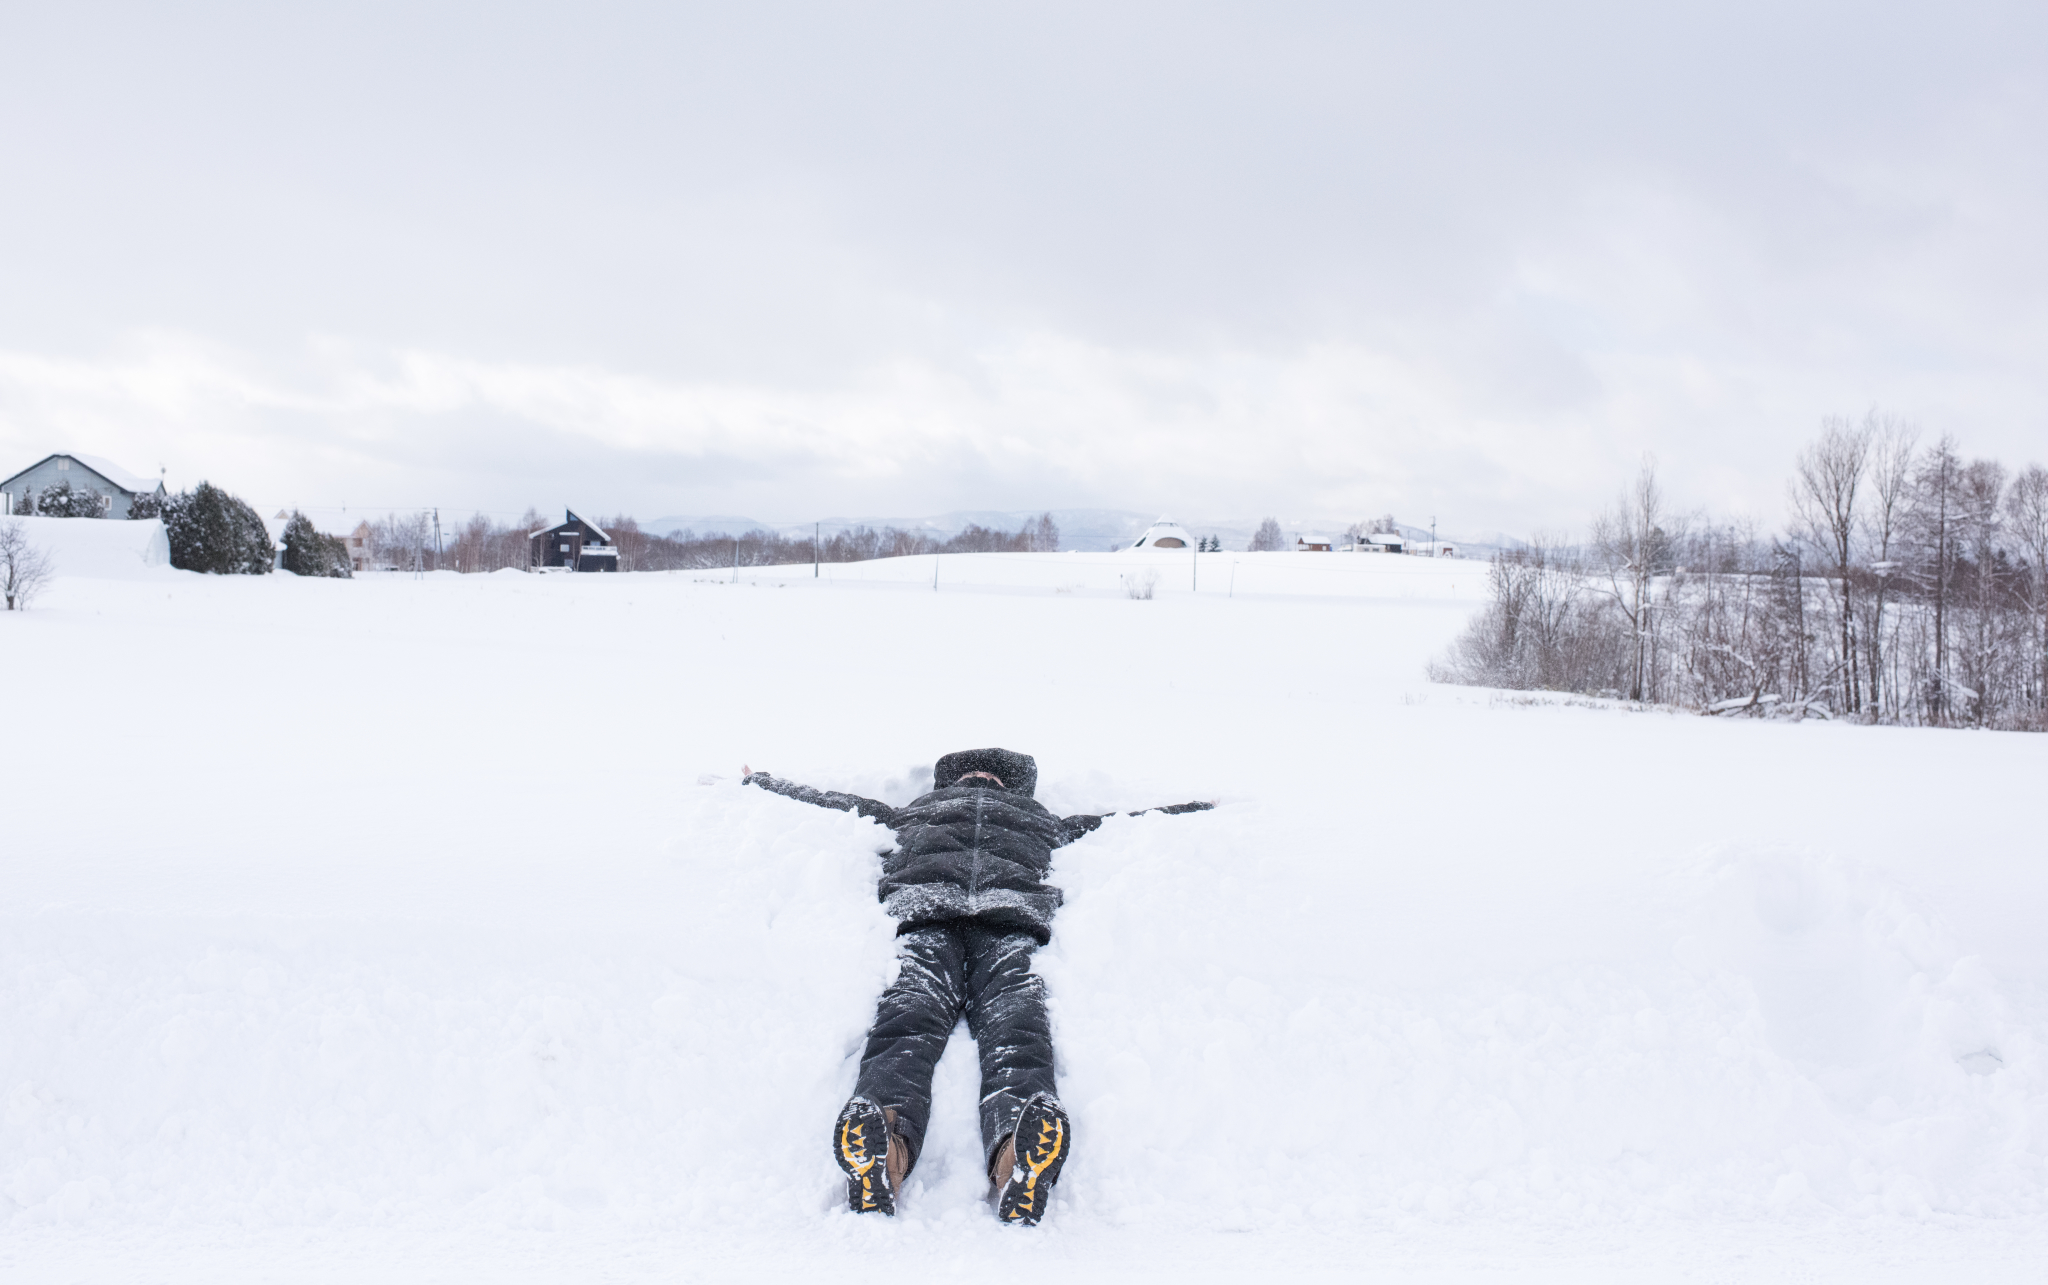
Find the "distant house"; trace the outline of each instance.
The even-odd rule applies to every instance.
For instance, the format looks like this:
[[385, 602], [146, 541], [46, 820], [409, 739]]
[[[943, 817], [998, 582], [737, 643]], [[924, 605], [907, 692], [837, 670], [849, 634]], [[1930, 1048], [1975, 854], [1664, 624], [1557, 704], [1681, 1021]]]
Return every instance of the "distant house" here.
[[336, 536], [343, 544], [351, 563], [352, 572], [362, 572], [370, 568], [370, 524], [366, 521], [359, 521], [353, 530]]
[[1407, 551], [1407, 541], [1405, 537], [1392, 533], [1372, 533], [1360, 537], [1359, 551], [1401, 554]]
[[530, 537], [534, 551], [531, 563], [534, 567], [591, 572], [616, 572], [618, 568], [618, 552], [611, 537], [595, 525], [566, 510], [566, 521], [556, 526], [533, 532]]
[[123, 519], [129, 518], [132, 502], [139, 497], [164, 494], [163, 479], [135, 475], [97, 456], [55, 453], [0, 482], [0, 494], [5, 496], [5, 512], [12, 513], [23, 500], [67, 482], [71, 492], [86, 491], [98, 494], [105, 517]]
[[1297, 537], [1296, 551], [1305, 552], [1328, 552], [1333, 551], [1336, 542], [1330, 537], [1322, 535], [1308, 535]]

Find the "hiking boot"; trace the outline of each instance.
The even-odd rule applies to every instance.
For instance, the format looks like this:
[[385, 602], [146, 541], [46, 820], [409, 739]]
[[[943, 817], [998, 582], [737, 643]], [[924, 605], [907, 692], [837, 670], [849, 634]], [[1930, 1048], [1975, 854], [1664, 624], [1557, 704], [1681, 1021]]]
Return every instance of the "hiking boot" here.
[[900, 1193], [912, 1167], [912, 1152], [908, 1140], [898, 1125], [897, 1111], [893, 1108], [884, 1108], [883, 1113], [888, 1131], [888, 1143], [885, 1160], [890, 1190], [894, 1193]]
[[1070, 1148], [1072, 1130], [1066, 1113], [1051, 1096], [1040, 1094], [1033, 1096], [1021, 1109], [1014, 1134], [999, 1147], [991, 1165], [992, 1194], [998, 1219], [1006, 1223], [1037, 1224], [1043, 1215]]
[[890, 1122], [882, 1109], [862, 1098], [854, 1098], [843, 1108], [834, 1127], [834, 1158], [848, 1177], [848, 1206], [853, 1212], [894, 1214], [896, 1180], [906, 1168], [891, 1153], [907, 1150], [901, 1142], [890, 1138]]

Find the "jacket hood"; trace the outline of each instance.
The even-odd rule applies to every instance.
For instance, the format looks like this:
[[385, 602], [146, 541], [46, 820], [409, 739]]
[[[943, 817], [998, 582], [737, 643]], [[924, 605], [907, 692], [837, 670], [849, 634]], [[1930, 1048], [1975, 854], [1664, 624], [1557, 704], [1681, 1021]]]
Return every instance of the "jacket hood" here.
[[934, 789], [950, 787], [965, 773], [983, 771], [991, 773], [1002, 780], [1006, 789], [1030, 798], [1034, 795], [1037, 776], [1035, 760], [1032, 756], [999, 748], [987, 748], [952, 752], [941, 757], [934, 766]]

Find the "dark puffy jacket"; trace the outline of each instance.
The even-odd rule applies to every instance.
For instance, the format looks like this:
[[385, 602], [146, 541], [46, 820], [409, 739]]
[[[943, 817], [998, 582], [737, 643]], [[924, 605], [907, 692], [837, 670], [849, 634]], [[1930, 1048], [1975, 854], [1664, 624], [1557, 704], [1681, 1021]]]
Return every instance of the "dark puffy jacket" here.
[[[1101, 826], [1103, 815], [1055, 816], [1028, 794], [984, 781], [935, 789], [900, 809], [855, 795], [819, 790], [754, 772], [744, 782], [815, 806], [851, 811], [878, 821], [895, 833], [897, 844], [886, 855], [878, 893], [888, 913], [907, 927], [950, 920], [975, 919], [991, 926], [1030, 932], [1043, 944], [1049, 940], [1051, 918], [1063, 899], [1060, 889], [1045, 884], [1052, 852]], [[1175, 814], [1209, 809], [1213, 804], [1194, 802], [1155, 810]]]

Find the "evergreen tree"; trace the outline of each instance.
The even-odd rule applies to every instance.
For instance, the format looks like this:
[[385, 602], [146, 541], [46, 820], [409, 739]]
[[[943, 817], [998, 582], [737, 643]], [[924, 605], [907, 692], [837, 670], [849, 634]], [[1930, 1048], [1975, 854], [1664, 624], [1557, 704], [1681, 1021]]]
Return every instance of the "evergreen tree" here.
[[274, 548], [260, 517], [248, 504], [203, 480], [194, 490], [167, 498], [162, 509], [173, 567], [216, 574], [266, 574], [273, 569]]
[[283, 569], [299, 576], [352, 578], [351, 564], [344, 541], [320, 532], [302, 512], [294, 510], [283, 532]]
[[33, 514], [49, 517], [74, 518], [103, 518], [106, 511], [104, 499], [98, 491], [82, 486], [74, 489], [66, 479], [32, 497], [24, 497], [23, 507], [26, 512], [31, 504]]

